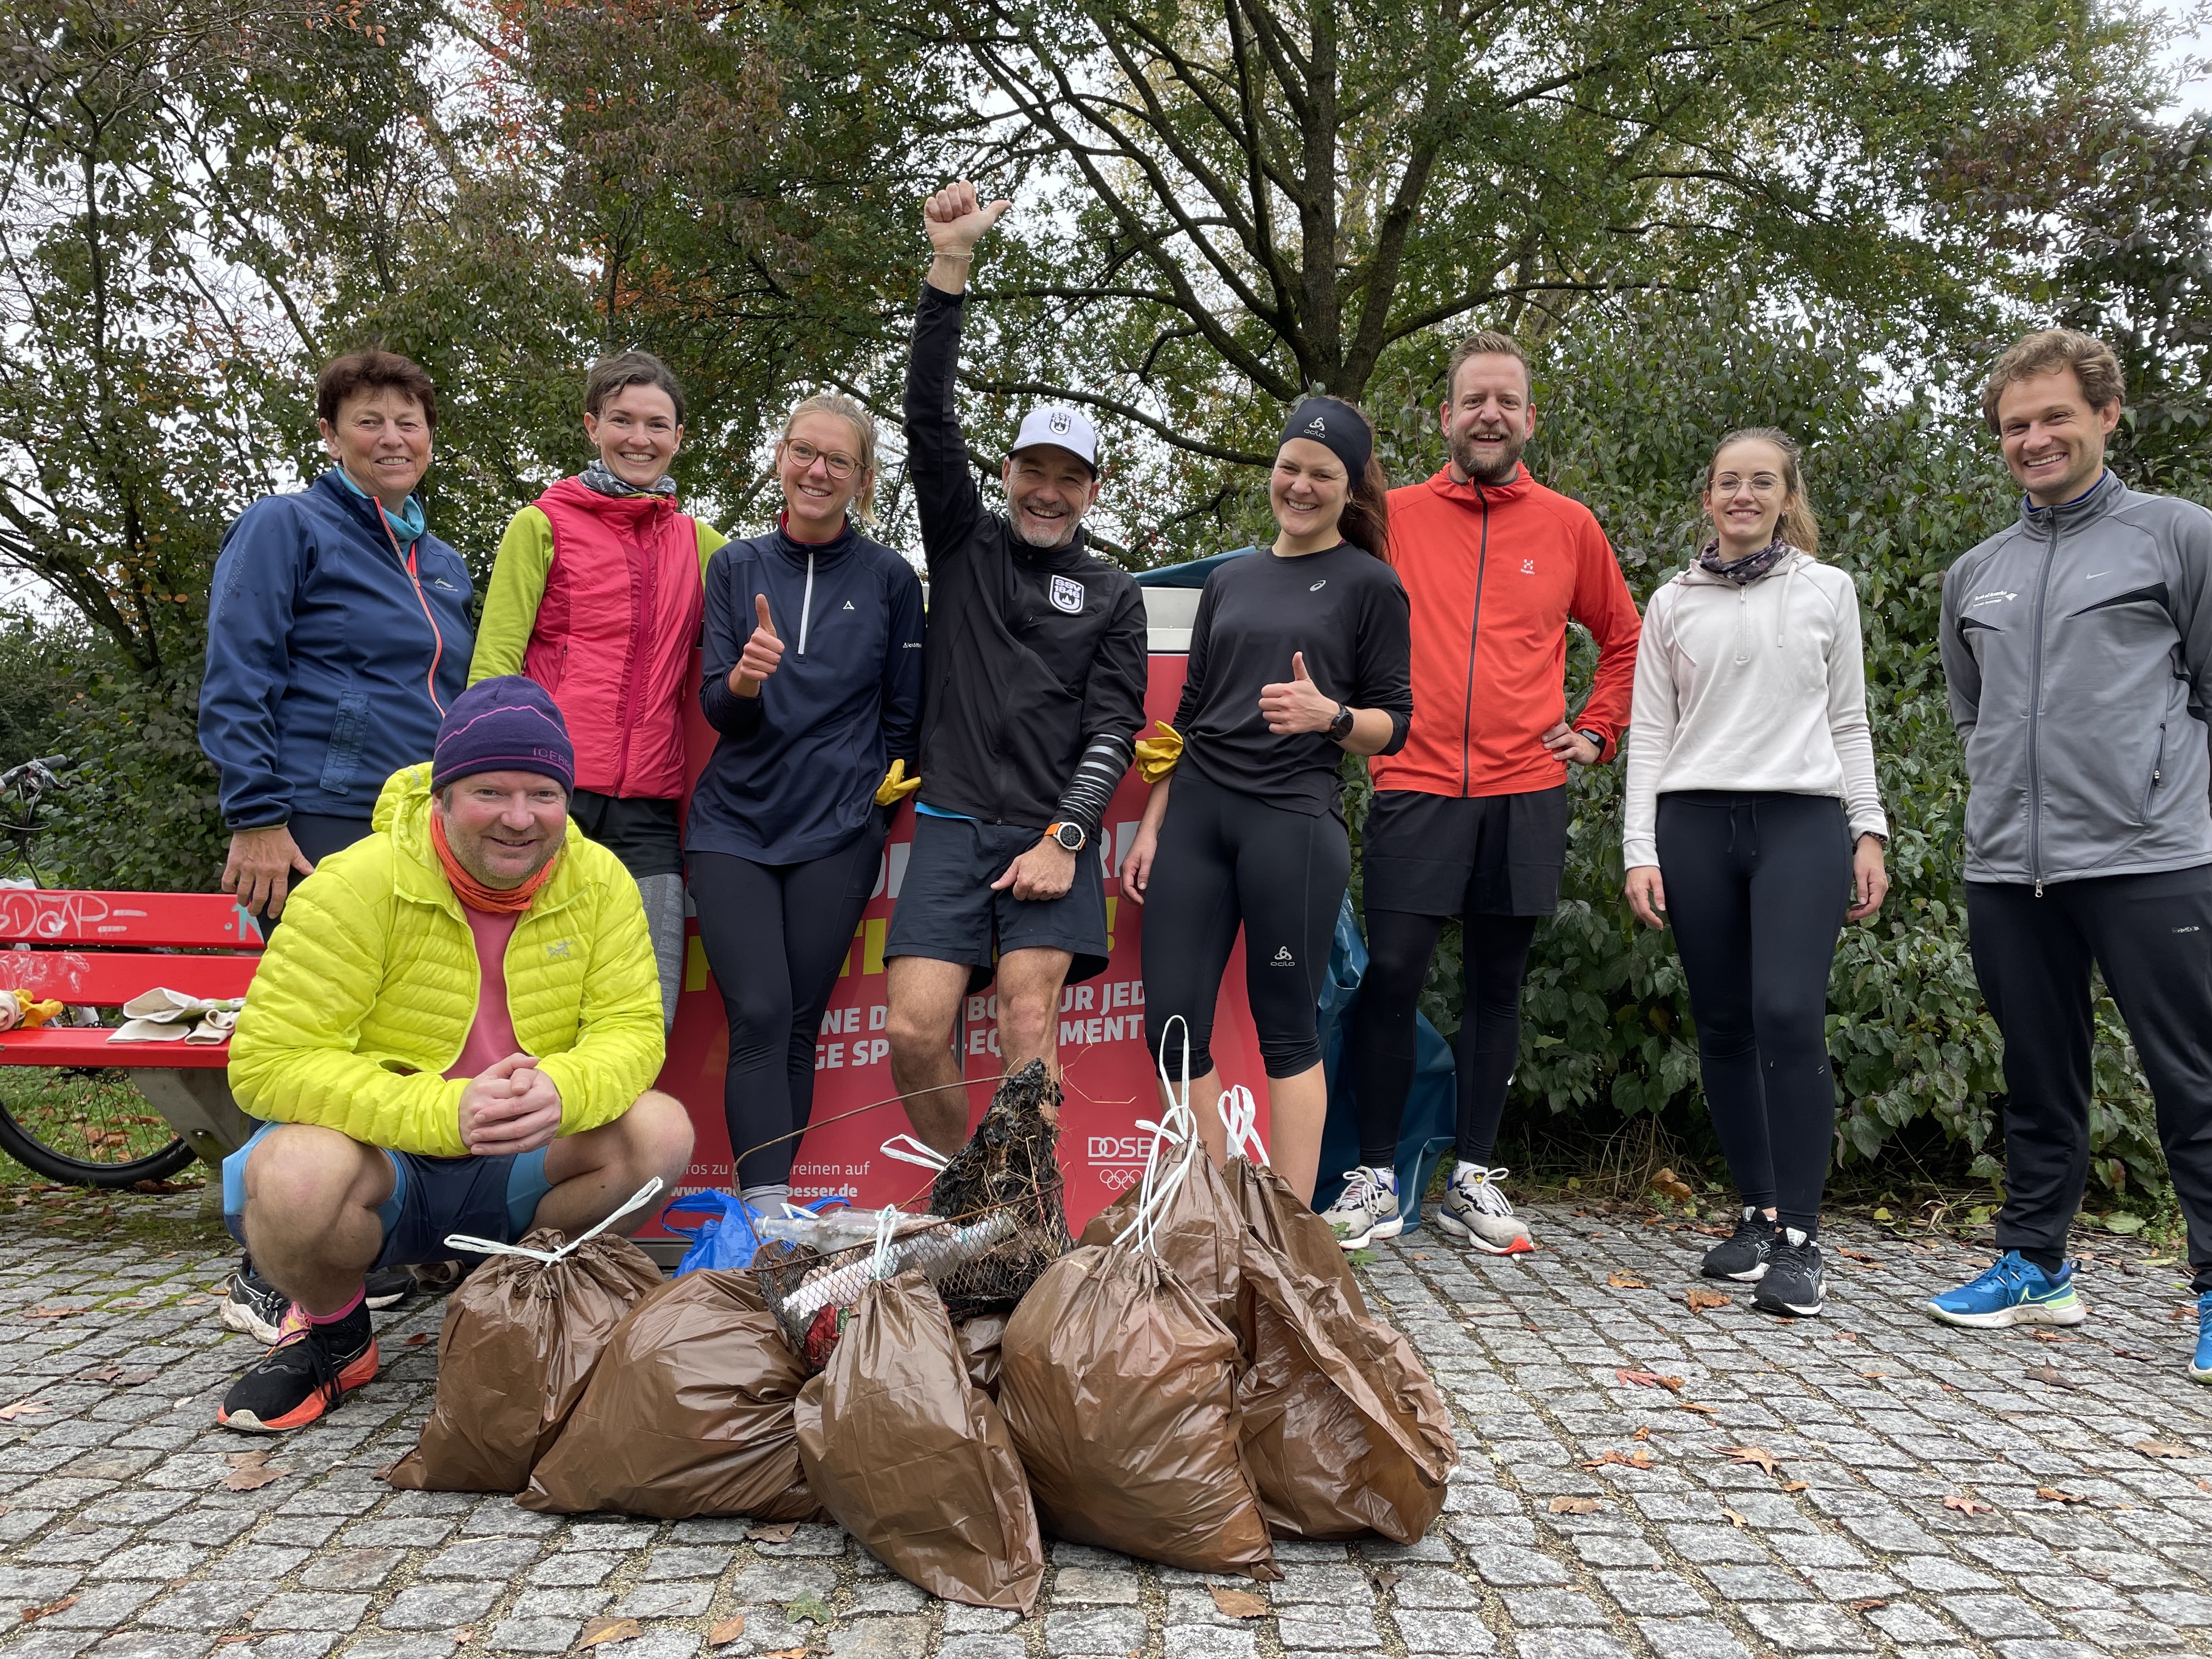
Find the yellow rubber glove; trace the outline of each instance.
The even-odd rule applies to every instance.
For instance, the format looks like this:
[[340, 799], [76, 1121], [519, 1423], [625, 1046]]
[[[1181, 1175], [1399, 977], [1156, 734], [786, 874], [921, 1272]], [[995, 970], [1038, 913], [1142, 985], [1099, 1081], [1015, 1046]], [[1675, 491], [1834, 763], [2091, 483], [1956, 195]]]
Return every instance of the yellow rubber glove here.
[[13, 1029], [33, 1029], [48, 1022], [64, 1012], [64, 1005], [58, 1001], [35, 999], [32, 993], [19, 989], [0, 990], [0, 997], [8, 1000], [0, 1003], [0, 1030]]
[[874, 795], [874, 802], [880, 806], [894, 806], [907, 796], [918, 790], [921, 781], [919, 776], [908, 778], [904, 775], [904, 762], [895, 758]]
[[1185, 744], [1181, 734], [1164, 720], [1156, 720], [1155, 726], [1163, 737], [1139, 738], [1133, 745], [1138, 772], [1147, 784], [1155, 784], [1175, 770]]

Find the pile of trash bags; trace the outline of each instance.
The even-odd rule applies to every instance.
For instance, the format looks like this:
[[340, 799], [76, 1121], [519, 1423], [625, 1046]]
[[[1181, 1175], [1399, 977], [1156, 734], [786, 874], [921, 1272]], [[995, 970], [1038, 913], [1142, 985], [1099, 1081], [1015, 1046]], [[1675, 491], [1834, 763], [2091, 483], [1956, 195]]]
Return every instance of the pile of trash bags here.
[[1220, 1170], [1205, 1154], [1184, 1085], [1156, 1125], [1142, 1182], [1069, 1241], [1053, 1153], [1059, 1092], [1036, 1061], [1006, 1082], [967, 1147], [947, 1161], [912, 1145], [901, 1155], [935, 1169], [931, 1215], [787, 1212], [746, 1268], [700, 1268], [665, 1282], [636, 1247], [615, 1236], [534, 1233], [516, 1247], [453, 1241], [495, 1258], [455, 1291], [441, 1335], [436, 1406], [416, 1448], [391, 1471], [395, 1486], [511, 1492], [534, 1510], [837, 1522], [901, 1575], [945, 1599], [1030, 1612], [1041, 1588], [1046, 1535], [1091, 1543], [1181, 1568], [1275, 1578], [1274, 1539], [1420, 1538], [1441, 1510], [1457, 1451], [1443, 1400], [1404, 1336], [1370, 1315], [1331, 1231], [1267, 1167], [1249, 1092], [1232, 1089], [1219, 1105], [1233, 1154]]

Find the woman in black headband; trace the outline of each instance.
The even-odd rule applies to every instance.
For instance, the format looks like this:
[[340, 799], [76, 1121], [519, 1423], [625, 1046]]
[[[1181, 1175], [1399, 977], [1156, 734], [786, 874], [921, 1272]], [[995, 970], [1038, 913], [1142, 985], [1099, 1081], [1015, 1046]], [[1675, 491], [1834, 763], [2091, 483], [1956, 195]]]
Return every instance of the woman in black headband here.
[[[1274, 1168], [1309, 1202], [1315, 1184], [1327, 1097], [1316, 1012], [1351, 862], [1337, 773], [1341, 756], [1395, 752], [1404, 743], [1411, 715], [1408, 601], [1388, 561], [1386, 480], [1372, 453], [1372, 431], [1358, 410], [1335, 398], [1304, 400], [1287, 422], [1268, 488], [1279, 532], [1272, 547], [1219, 565], [1207, 580], [1193, 626], [1185, 689], [1170, 735], [1139, 742], [1140, 766], [1153, 786], [1139, 831], [1121, 867], [1123, 891], [1146, 907], [1142, 949], [1149, 1038], [1157, 1054], [1171, 1019], [1183, 1018], [1190, 1031], [1194, 1097], [1211, 1102], [1223, 1086], [1207, 1051], [1216, 994], [1242, 926], [1249, 999], [1267, 1077]], [[1216, 1114], [1199, 1111], [1216, 1161], [1224, 1154]]]

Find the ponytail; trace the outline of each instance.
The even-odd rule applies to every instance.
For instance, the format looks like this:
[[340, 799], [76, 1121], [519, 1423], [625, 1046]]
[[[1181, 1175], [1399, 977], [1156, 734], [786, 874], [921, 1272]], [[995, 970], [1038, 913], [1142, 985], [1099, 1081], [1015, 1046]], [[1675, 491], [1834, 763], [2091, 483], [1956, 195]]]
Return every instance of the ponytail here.
[[1739, 441], [1761, 441], [1776, 448], [1784, 458], [1783, 477], [1784, 498], [1777, 525], [1776, 537], [1789, 545], [1817, 556], [1820, 538], [1819, 526], [1806, 495], [1802, 479], [1802, 447], [1795, 438], [1777, 427], [1756, 427], [1729, 431], [1720, 440], [1709, 460], [1705, 480], [1705, 492], [1711, 494], [1720, 454]]

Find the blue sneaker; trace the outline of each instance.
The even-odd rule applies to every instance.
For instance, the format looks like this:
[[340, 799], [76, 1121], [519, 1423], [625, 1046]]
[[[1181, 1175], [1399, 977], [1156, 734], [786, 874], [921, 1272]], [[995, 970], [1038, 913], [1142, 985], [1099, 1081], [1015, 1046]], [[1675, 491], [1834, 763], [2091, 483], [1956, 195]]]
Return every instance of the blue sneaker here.
[[2212, 1384], [2212, 1291], [2209, 1291], [2198, 1297], [2197, 1306], [2199, 1322], [2198, 1340], [2189, 1371], [2191, 1380]]
[[2075, 1325], [2083, 1322], [2088, 1311], [2074, 1288], [2074, 1265], [2067, 1262], [2054, 1277], [2014, 1251], [2008, 1251], [1972, 1281], [1931, 1299], [1925, 1306], [1936, 1318], [1954, 1325], [1995, 1329], [2021, 1324]]

